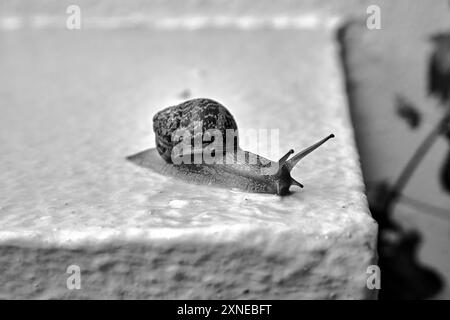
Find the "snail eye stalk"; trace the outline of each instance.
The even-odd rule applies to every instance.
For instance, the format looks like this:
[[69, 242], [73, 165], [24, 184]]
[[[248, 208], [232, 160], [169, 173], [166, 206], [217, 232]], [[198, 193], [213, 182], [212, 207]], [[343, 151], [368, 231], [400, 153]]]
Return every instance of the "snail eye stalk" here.
[[288, 171], [291, 171], [300, 160], [315, 150], [323, 144], [330, 139], [335, 137], [334, 134], [330, 134], [329, 136], [323, 139], [309, 147], [301, 151], [294, 156], [290, 159], [286, 161], [285, 166], [287, 167]]
[[294, 153], [294, 150], [292, 149], [290, 149], [284, 156], [280, 158], [278, 162], [280, 166], [284, 164], [290, 156], [290, 155]]

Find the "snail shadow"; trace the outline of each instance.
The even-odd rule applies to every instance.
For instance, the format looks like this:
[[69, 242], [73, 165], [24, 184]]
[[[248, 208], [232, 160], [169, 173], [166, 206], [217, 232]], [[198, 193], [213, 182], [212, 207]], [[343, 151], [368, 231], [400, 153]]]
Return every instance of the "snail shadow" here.
[[201, 184], [198, 177], [202, 177], [201, 172], [197, 172], [200, 166], [193, 166], [189, 169], [185, 166], [175, 166], [166, 162], [159, 154], [156, 148], [151, 148], [126, 157], [127, 160], [134, 164], [138, 166], [149, 170], [165, 177], [169, 177], [178, 179], [187, 183]]
[[220, 176], [214, 174], [208, 166], [206, 166], [195, 164], [185, 164], [175, 165], [171, 163], [167, 163], [159, 154], [156, 148], [150, 148], [152, 149], [147, 149], [136, 154], [126, 157], [127, 160], [138, 166], [152, 171], [165, 177], [175, 178], [179, 181], [182, 181], [188, 184], [212, 186], [222, 188], [228, 186], [227, 183], [220, 179]]
[[133, 163], [138, 166], [149, 169], [156, 172], [161, 173], [164, 164], [164, 160], [162, 160], [157, 151], [156, 148], [151, 148], [126, 157], [127, 160]]

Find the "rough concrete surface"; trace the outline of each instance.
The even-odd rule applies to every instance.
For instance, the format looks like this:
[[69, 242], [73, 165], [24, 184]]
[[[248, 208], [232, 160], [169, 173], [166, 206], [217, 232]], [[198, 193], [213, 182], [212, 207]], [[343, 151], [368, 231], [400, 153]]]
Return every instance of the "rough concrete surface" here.
[[[333, 36], [328, 30], [289, 31], [255, 30], [248, 32], [225, 30], [186, 31], [130, 30], [82, 30], [75, 32], [51, 29], [0, 31], [0, 106], [2, 114], [0, 118], [0, 298], [160, 298], [351, 299], [376, 298], [376, 292], [366, 289], [367, 265], [376, 264], [376, 224], [368, 212], [360, 168], [345, 100]], [[187, 96], [215, 98], [229, 108], [241, 129], [279, 129], [280, 142], [279, 157], [291, 148], [298, 150], [333, 132], [338, 137], [301, 162], [292, 175], [306, 186], [284, 198], [188, 184], [141, 168], [126, 160], [127, 156], [154, 146], [151, 117], [157, 110], [182, 100]], [[81, 290], [68, 290], [66, 267], [77, 264], [81, 269]], [[244, 141], [243, 148], [256, 152], [249, 143]]]

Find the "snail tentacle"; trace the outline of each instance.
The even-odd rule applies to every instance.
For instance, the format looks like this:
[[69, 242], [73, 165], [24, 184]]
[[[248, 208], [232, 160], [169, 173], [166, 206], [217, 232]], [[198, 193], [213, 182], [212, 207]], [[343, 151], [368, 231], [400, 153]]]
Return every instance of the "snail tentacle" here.
[[287, 161], [285, 165], [288, 169], [290, 171], [294, 168], [299, 161], [306, 156], [330, 139], [335, 137], [334, 134], [330, 134], [330, 135], [316, 143], [309, 147], [301, 151]]
[[280, 158], [278, 162], [280, 166], [284, 164], [290, 156], [290, 155], [294, 153], [294, 150], [292, 149], [290, 149], [284, 156]]

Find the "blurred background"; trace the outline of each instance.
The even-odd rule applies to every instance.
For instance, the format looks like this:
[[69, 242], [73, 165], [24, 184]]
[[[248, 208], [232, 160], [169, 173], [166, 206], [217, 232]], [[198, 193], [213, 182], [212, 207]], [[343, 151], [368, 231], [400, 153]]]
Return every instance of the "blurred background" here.
[[[141, 103], [142, 96], [136, 96], [133, 85], [137, 79], [145, 79], [146, 75], [137, 68], [133, 74], [126, 71], [129, 66], [149, 63], [156, 57], [170, 61], [175, 59], [198, 64], [186, 77], [174, 78], [169, 76], [155, 64], [154, 69], [168, 85], [166, 91], [152, 94], [170, 96], [176, 101], [194, 96], [205, 71], [201, 67], [201, 57], [183, 56], [182, 45], [197, 46], [207, 55], [209, 50], [228, 50], [235, 53], [236, 67], [252, 80], [258, 81], [258, 71], [239, 61], [239, 47], [227, 48], [228, 43], [234, 44], [243, 42], [226, 42], [232, 32], [242, 38], [249, 48], [254, 47], [256, 60], [260, 50], [272, 50], [272, 56], [277, 59], [276, 40], [273, 47], [267, 47], [258, 40], [259, 34], [248, 31], [271, 29], [286, 30], [282, 35], [273, 35], [293, 42], [302, 41], [313, 44], [321, 51], [322, 45], [315, 41], [318, 28], [331, 34], [342, 69], [342, 86], [346, 91], [372, 214], [380, 225], [379, 252], [382, 275], [381, 299], [450, 299], [450, 293], [450, 155], [448, 122], [450, 74], [449, 60], [450, 2], [445, 0], [428, 1], [422, 0], [373, 1], [307, 0], [227, 0], [159, 0], [143, 1], [95, 0], [64, 1], [49, 0], [17, 1], [0, 0], [0, 83], [13, 84], [15, 92], [0, 88], [0, 104], [4, 116], [14, 117], [6, 105], [17, 100], [28, 104], [37, 103], [30, 97], [36, 97], [56, 105], [59, 99], [75, 99], [86, 107], [99, 96], [112, 102], [116, 97], [108, 93], [120, 91], [129, 93], [127, 103]], [[41, 87], [37, 77], [30, 77], [36, 94], [21, 95], [22, 76], [34, 73], [54, 79], [52, 88]], [[66, 11], [73, 4], [81, 9], [81, 28], [68, 36], [66, 18], [75, 11]], [[239, 80], [226, 79], [226, 74], [221, 80], [225, 88], [215, 96], [221, 101], [233, 100], [227, 93], [240, 86]], [[148, 28], [175, 31], [154, 36], [150, 45], [143, 45], [139, 33]], [[366, 11], [371, 4], [379, 7], [380, 28], [368, 29], [366, 20], [374, 13]], [[312, 54], [298, 54], [304, 64], [315, 63], [318, 74], [323, 67]], [[80, 80], [93, 89], [82, 97], [75, 96]], [[77, 79], [77, 70], [96, 68], [92, 77]], [[74, 88], [56, 98], [51, 95], [62, 87]], [[185, 35], [186, 30], [202, 30], [202, 37]], [[132, 59], [122, 45], [125, 41], [135, 50]], [[109, 69], [113, 65], [121, 75], [120, 79], [114, 79]], [[28, 123], [41, 116], [37, 107], [36, 114], [28, 114]], [[216, 29], [224, 29], [223, 40], [217, 37]], [[90, 108], [79, 110], [89, 120]], [[170, 51], [172, 43], [179, 43], [177, 52]], [[61, 110], [55, 108], [54, 113], [66, 118]], [[276, 88], [281, 92], [301, 88]], [[217, 72], [222, 71], [218, 53]], [[9, 139], [5, 130], [0, 139]], [[60, 71], [67, 77], [61, 82]], [[271, 67], [261, 61], [261, 68]], [[74, 56], [66, 57], [67, 52], [74, 52]], [[295, 60], [295, 51], [288, 55]], [[273, 79], [278, 81], [282, 87], [283, 79]], [[111, 37], [111, 30], [115, 30], [115, 37]], [[112, 110], [111, 119], [116, 116]]]
[[348, 97], [371, 210], [380, 227], [378, 248], [380, 257], [380, 266], [383, 271], [384, 288], [380, 291], [380, 298], [394, 299], [449, 298], [448, 282], [450, 273], [449, 228], [450, 224], [449, 153], [449, 111], [448, 90], [450, 83], [449, 23], [450, 5], [448, 1], [437, 1], [432, 3], [399, 1], [394, 3], [378, 2], [382, 17], [381, 30], [367, 30], [366, 23], [359, 18], [347, 18], [336, 35], [339, 41]]

